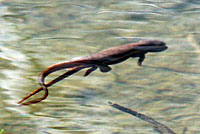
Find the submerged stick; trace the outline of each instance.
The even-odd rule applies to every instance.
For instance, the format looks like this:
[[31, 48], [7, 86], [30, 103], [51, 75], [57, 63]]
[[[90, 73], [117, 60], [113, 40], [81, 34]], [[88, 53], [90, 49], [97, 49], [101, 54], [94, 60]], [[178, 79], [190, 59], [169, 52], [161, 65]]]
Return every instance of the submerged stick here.
[[109, 102], [108, 102], [110, 106], [111, 106], [121, 111], [132, 115], [141, 119], [142, 120], [147, 122], [153, 125], [155, 131], [159, 132], [161, 134], [177, 134], [174, 132], [166, 126], [163, 124], [157, 121], [152, 118], [138, 112], [128, 108], [122, 106], [115, 103]]

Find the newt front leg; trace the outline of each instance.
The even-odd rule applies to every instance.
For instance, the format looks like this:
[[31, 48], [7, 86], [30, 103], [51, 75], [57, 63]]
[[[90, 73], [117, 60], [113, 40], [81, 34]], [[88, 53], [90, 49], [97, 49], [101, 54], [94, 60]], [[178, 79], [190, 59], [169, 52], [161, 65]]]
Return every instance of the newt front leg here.
[[142, 62], [143, 62], [145, 58], [145, 54], [141, 54], [139, 57], [138, 62], [137, 61], [138, 66], [142, 66]]

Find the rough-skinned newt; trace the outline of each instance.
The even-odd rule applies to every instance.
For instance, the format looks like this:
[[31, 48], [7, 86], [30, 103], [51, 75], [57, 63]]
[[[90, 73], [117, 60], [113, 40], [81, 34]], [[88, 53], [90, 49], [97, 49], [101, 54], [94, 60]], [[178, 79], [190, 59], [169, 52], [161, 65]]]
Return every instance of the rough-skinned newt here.
[[[140, 41], [136, 43], [127, 44], [109, 48], [92, 55], [78, 59], [55, 64], [49, 67], [40, 74], [38, 81], [41, 86], [41, 87], [22, 99], [22, 100], [18, 102], [18, 104], [22, 103], [21, 106], [22, 105], [27, 105], [37, 103], [45, 99], [48, 95], [48, 91], [47, 87], [48, 87], [65, 78], [75, 73], [76, 72], [81, 70], [85, 68], [89, 68], [88, 69], [84, 75], [85, 76], [87, 76], [92, 72], [99, 68], [100, 71], [104, 73], [112, 70], [110, 66], [111, 65], [119, 63], [128, 59], [129, 58], [134, 58], [138, 57], [138, 65], [141, 66], [145, 58], [145, 54], [149, 52], [160, 52], [165, 50], [168, 48], [165, 44], [164, 42], [157, 40], [148, 40], [144, 41]], [[46, 84], [44, 83], [45, 79], [48, 75], [52, 73], [60, 70], [67, 69], [67, 68], [71, 69], [60, 77], [57, 78]], [[35, 94], [41, 91], [41, 90], [45, 90], [45, 94], [40, 98], [24, 103], [23, 104], [22, 102], [30, 97]]]

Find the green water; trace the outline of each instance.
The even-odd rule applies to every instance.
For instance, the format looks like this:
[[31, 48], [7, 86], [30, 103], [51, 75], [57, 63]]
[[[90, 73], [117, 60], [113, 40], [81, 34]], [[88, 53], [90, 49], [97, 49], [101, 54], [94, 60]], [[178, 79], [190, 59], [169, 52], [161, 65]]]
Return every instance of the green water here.
[[[148, 123], [112, 108], [108, 105], [108, 101], [115, 102], [150, 116], [164, 124], [177, 133], [181, 134], [184, 128], [187, 127], [187, 134], [200, 134], [200, 82], [200, 2], [196, 0], [111, 0], [29, 0], [0, 0], [0, 130], [2, 129], [4, 134], [134, 134], [157, 134]], [[137, 59], [130, 59], [122, 63], [112, 66], [112, 71], [104, 74], [97, 70], [87, 77], [83, 77], [84, 70], [49, 88], [50, 94], [46, 100], [35, 105], [20, 107], [16, 104], [20, 99], [32, 91], [39, 87], [37, 80], [39, 74], [50, 65], [77, 57], [86, 56], [106, 48], [132, 42], [136, 42], [141, 39], [157, 39], [167, 42], [168, 50], [160, 53], [148, 54], [141, 68], [137, 66]], [[61, 73], [55, 73], [48, 77], [48, 80], [53, 79]]]

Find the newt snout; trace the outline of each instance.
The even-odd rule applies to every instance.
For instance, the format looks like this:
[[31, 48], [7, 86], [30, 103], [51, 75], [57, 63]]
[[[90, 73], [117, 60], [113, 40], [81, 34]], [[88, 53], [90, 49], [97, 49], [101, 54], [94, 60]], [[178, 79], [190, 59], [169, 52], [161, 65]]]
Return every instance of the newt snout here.
[[150, 52], [160, 52], [165, 50], [169, 47], [167, 47], [165, 42], [160, 41], [156, 40], [155, 40], [152, 42], [153, 43], [151, 44], [155, 46], [151, 48], [153, 49], [150, 49]]

